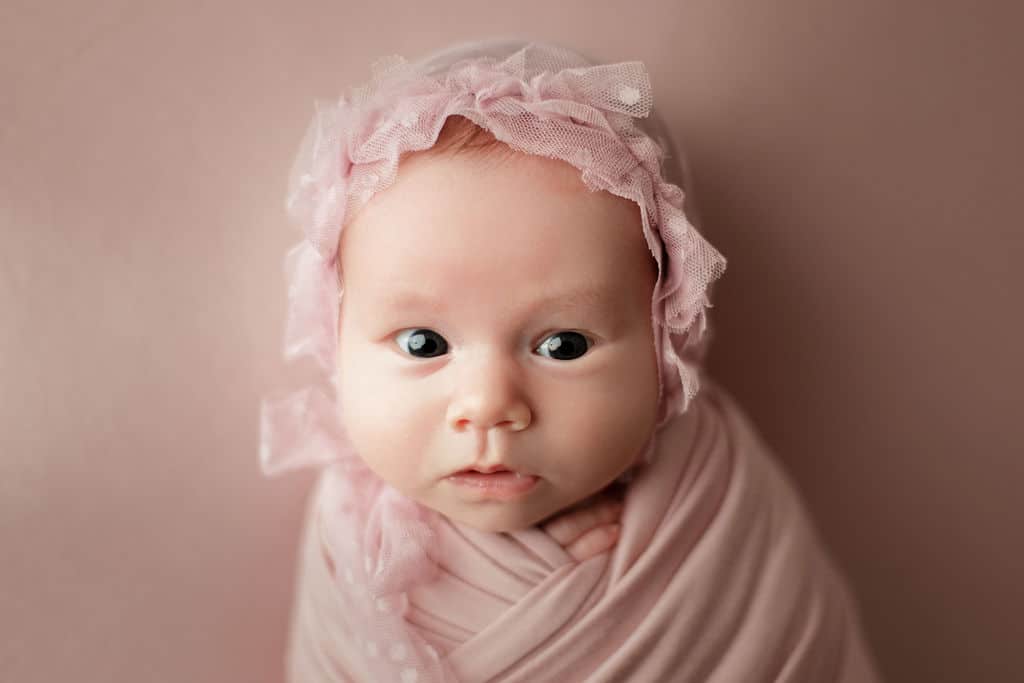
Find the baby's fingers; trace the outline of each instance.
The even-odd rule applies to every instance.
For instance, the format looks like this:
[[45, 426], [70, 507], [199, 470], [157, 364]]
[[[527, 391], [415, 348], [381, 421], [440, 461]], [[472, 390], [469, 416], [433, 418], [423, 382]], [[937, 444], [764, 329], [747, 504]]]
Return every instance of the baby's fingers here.
[[563, 547], [567, 547], [571, 544], [581, 539], [587, 533], [600, 527], [608, 525], [618, 521], [621, 515], [622, 503], [612, 498], [604, 498], [595, 503], [562, 514], [543, 526], [544, 531]]
[[567, 552], [576, 562], [581, 562], [601, 554], [611, 549], [617, 542], [620, 530], [620, 524], [612, 524], [591, 529], [566, 547]]

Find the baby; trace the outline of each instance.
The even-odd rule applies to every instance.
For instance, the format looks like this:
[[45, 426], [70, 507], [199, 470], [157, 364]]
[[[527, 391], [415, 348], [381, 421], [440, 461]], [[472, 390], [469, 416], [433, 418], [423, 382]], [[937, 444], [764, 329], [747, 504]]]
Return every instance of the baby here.
[[650, 84], [639, 62], [597, 66], [561, 47], [505, 41], [459, 46], [411, 64], [399, 58], [377, 63], [372, 83], [319, 110], [294, 168], [288, 208], [306, 230], [306, 240], [289, 253], [290, 302], [286, 356], [311, 355], [331, 377], [330, 393], [312, 387], [264, 406], [262, 446], [267, 471], [312, 464], [323, 468], [307, 517], [288, 666], [293, 683], [329, 681], [875, 681], [846, 588], [813, 534], [793, 491], [734, 401], [701, 372], [708, 285], [724, 271], [725, 261], [684, 218], [681, 188], [664, 178], [668, 141], [650, 116]]

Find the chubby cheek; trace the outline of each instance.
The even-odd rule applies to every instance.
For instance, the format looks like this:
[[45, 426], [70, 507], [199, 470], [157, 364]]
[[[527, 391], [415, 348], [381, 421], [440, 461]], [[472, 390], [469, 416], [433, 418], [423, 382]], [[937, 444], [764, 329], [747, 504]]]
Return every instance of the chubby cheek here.
[[559, 461], [551, 463], [567, 485], [578, 484], [587, 496], [615, 478], [636, 461], [652, 432], [657, 418], [657, 380], [656, 367], [638, 366], [631, 372], [624, 372], [613, 381], [602, 381], [576, 388], [570, 395], [560, 395], [565, 392], [552, 388], [545, 401], [549, 418], [556, 421], [553, 433], [559, 441], [559, 447], [551, 451], [559, 453]]
[[357, 353], [353, 352], [353, 357], [343, 358], [339, 368], [339, 399], [342, 423], [347, 436], [361, 458], [383, 479], [403, 493], [412, 494], [419, 485], [421, 473], [428, 469], [429, 463], [424, 462], [424, 444], [427, 434], [421, 407], [415, 397], [404, 396], [408, 389], [403, 382], [381, 371], [371, 363], [361, 362]]

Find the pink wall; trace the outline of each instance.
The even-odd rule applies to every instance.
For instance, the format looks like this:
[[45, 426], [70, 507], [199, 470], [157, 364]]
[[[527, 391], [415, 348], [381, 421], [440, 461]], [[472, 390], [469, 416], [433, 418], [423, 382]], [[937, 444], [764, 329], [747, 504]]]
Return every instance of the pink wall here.
[[300, 512], [309, 475], [265, 482], [256, 470], [258, 395], [286, 379], [277, 357], [283, 302], [280, 257], [297, 236], [285, 228], [282, 197], [288, 165], [317, 98], [365, 76], [369, 58], [392, 51], [415, 55], [454, 39], [510, 33], [567, 42], [604, 59], [642, 59], [649, 64], [660, 108], [692, 155], [707, 233], [731, 262], [717, 291], [717, 337], [712, 369], [745, 404], [796, 479], [862, 601], [868, 635], [892, 681], [1002, 681], [1024, 669], [1018, 616], [1024, 611], [1021, 482], [1024, 478], [1020, 390], [1024, 329], [1017, 302], [1024, 287], [1020, 206], [1022, 13], [1011, 3], [699, 0], [605, 3], [522, 0], [482, 12], [469, 2], [443, 2], [432, 16], [419, 3], [261, 2], [13, 2], [0, 5], [0, 680], [22, 683], [139, 681], [278, 682]]

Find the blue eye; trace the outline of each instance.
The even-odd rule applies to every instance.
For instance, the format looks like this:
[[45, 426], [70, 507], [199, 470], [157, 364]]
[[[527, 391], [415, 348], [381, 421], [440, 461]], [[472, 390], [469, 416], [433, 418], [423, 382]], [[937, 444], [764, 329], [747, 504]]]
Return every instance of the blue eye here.
[[395, 340], [405, 353], [420, 358], [431, 358], [445, 354], [448, 350], [448, 344], [442, 336], [432, 330], [419, 328], [411, 328], [400, 332], [396, 335]]
[[590, 346], [589, 340], [580, 333], [568, 331], [562, 331], [549, 336], [535, 349], [540, 355], [558, 360], [572, 360], [580, 357], [588, 351]]

